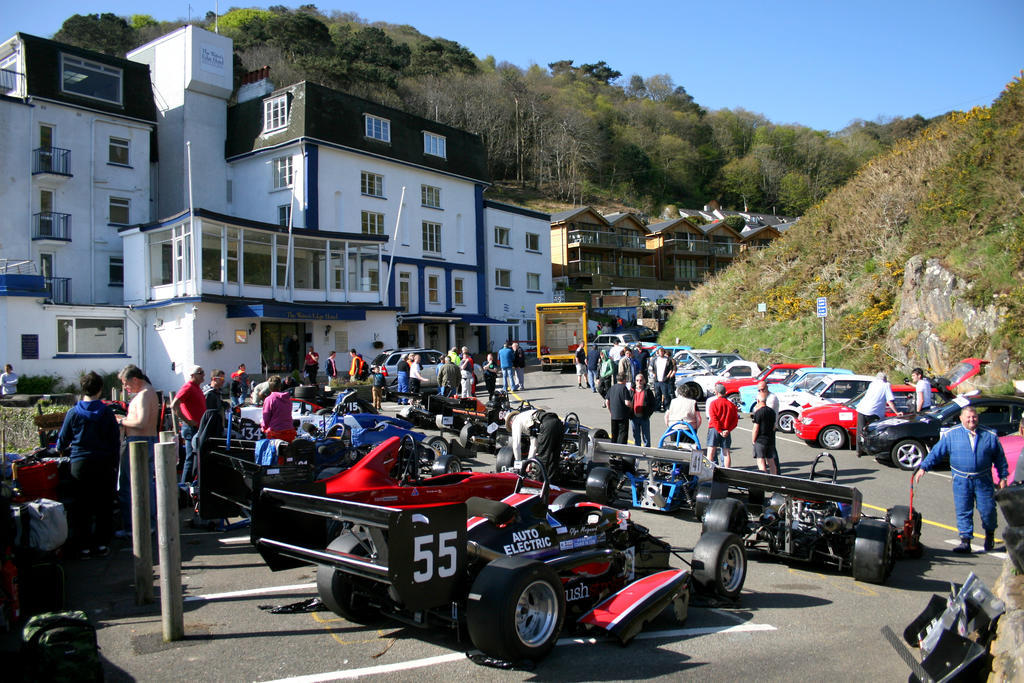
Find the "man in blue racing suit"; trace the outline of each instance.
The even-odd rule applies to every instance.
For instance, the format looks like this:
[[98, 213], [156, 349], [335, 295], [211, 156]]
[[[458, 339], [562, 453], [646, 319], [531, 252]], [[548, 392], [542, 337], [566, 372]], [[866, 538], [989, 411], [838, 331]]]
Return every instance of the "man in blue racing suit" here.
[[956, 427], [945, 434], [922, 462], [913, 479], [915, 486], [923, 475], [941, 461], [948, 459], [953, 477], [953, 490], [960, 544], [952, 551], [958, 553], [970, 553], [973, 533], [973, 510], [977, 504], [985, 532], [984, 551], [989, 552], [994, 548], [994, 537], [997, 521], [993, 492], [992, 467], [996, 468], [999, 479], [999, 488], [1007, 487], [1008, 470], [1007, 459], [995, 433], [985, 428], [978, 428], [978, 415], [974, 406], [965, 406], [960, 413], [961, 426]]

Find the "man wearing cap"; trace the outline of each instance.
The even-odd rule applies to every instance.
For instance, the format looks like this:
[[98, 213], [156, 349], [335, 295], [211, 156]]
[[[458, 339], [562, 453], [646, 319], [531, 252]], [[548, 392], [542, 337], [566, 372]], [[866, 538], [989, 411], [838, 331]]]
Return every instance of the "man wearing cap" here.
[[887, 406], [895, 415], [903, 415], [895, 407], [893, 394], [885, 372], [878, 372], [875, 379], [869, 385], [857, 407], [857, 452], [858, 456], [862, 455], [861, 448], [863, 430], [869, 424], [886, 416]]
[[192, 442], [206, 407], [205, 397], [200, 386], [206, 374], [201, 366], [196, 365], [192, 367], [187, 380], [179, 390], [171, 402], [171, 409], [181, 423], [181, 436], [184, 441], [185, 451], [185, 458], [180, 481], [180, 485], [187, 485], [195, 476], [195, 456]]

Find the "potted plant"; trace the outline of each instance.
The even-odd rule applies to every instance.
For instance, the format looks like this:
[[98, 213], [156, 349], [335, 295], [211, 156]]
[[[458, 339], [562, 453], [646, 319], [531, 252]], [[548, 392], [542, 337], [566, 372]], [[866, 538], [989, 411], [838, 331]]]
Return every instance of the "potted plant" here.
[[209, 348], [211, 351], [215, 351], [221, 349], [224, 345], [222, 341], [218, 340], [210, 341]]

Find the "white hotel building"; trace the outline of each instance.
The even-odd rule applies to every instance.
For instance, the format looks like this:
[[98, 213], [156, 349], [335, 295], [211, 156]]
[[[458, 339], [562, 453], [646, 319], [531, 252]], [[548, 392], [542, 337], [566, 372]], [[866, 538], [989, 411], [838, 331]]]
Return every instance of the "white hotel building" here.
[[483, 147], [478, 136], [308, 82], [275, 89], [264, 73], [250, 74], [234, 92], [231, 40], [189, 25], [137, 49], [122, 60], [19, 33], [0, 47], [0, 117], [10, 132], [0, 144], [0, 165], [9, 177], [2, 190], [11, 209], [0, 221], [0, 363], [12, 362], [20, 374], [53, 373], [71, 379], [84, 369], [113, 370], [130, 361], [140, 364], [160, 388], [176, 388], [192, 363], [232, 370], [239, 362], [271, 373], [299, 365], [308, 345], [322, 353], [356, 348], [366, 356], [383, 347], [422, 345], [441, 349], [458, 344], [477, 352], [532, 334], [533, 305], [552, 297], [548, 215], [483, 199], [489, 181]]

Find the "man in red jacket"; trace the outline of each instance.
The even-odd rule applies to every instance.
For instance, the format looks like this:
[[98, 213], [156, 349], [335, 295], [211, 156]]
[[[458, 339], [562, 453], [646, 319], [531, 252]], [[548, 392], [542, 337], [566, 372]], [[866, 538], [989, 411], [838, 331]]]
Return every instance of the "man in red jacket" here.
[[[707, 402], [706, 407], [708, 419], [708, 457], [711, 461], [726, 467], [731, 467], [731, 433], [736, 427], [738, 423], [738, 412], [734, 404], [726, 398], [726, 387], [721, 383], [717, 383], [714, 388], [716, 396]], [[723, 456], [721, 462], [715, 459], [715, 455], [718, 448], [722, 449]]]

